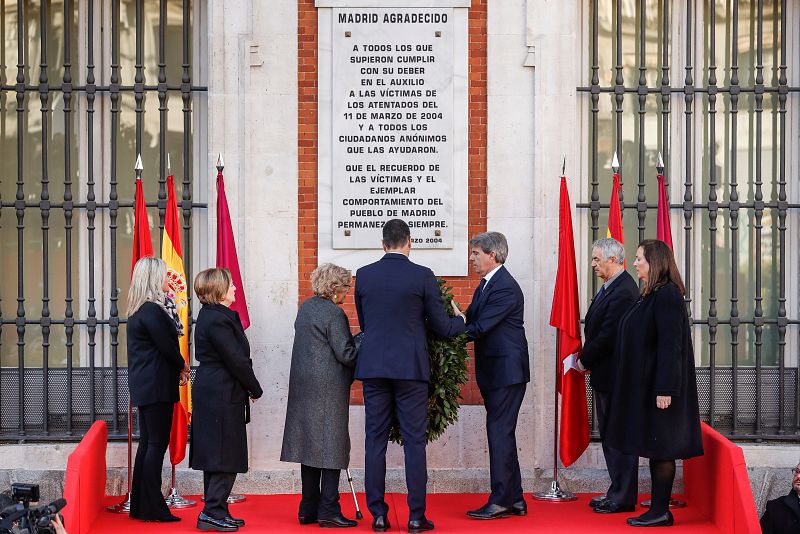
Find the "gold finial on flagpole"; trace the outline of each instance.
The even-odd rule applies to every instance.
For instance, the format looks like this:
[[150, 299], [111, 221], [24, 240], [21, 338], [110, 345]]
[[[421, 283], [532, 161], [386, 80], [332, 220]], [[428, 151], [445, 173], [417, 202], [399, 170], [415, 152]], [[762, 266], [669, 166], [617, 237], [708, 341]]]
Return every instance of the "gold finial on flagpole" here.
[[171, 169], [171, 162], [170, 155], [171, 154], [167, 153], [167, 158], [166, 165], [167, 175], [171, 175], [172, 174]]
[[564, 157], [562, 165], [562, 176], [565, 176], [565, 171], [566, 157], [564, 154]]
[[662, 174], [663, 176], [664, 168], [664, 164], [661, 152], [659, 152], [658, 155], [658, 160], [656, 166], [658, 174]]
[[614, 173], [618, 173], [619, 171], [620, 166], [616, 151], [615, 150], [613, 157], [611, 166]]
[[216, 165], [218, 172], [222, 172], [224, 168], [224, 161], [220, 151], [218, 155], [218, 159]]

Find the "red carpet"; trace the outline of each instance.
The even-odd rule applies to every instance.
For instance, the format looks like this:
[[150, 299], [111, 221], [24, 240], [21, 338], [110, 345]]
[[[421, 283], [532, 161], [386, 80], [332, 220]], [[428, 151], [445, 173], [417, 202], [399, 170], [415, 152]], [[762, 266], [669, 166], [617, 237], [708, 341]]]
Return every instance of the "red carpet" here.
[[[460, 533], [475, 532], [512, 534], [517, 532], [598, 534], [628, 532], [632, 534], [641, 531], [627, 526], [624, 518], [641, 514], [645, 509], [637, 509], [636, 513], [604, 515], [593, 513], [587, 504], [591, 495], [580, 495], [578, 501], [570, 503], [545, 503], [534, 501], [526, 494], [529, 507], [529, 516], [489, 521], [470, 520], [464, 511], [484, 505], [486, 494], [430, 494], [428, 498], [428, 517], [434, 521], [436, 526], [434, 533]], [[299, 526], [296, 517], [300, 495], [258, 495], [248, 497], [246, 502], [230, 506], [232, 514], [247, 520], [247, 525], [239, 531], [247, 534], [272, 533], [320, 532], [315, 525]], [[101, 512], [89, 533], [96, 534], [196, 533], [195, 522], [201, 506], [175, 512], [183, 519], [180, 523], [164, 524], [140, 522], [124, 516]], [[690, 506], [674, 511], [677, 525], [667, 531], [671, 533], [725, 534], [699, 513], [698, 508]], [[386, 496], [390, 507], [392, 532], [406, 532], [407, 510], [405, 495], [391, 494]], [[356, 528], [344, 530], [348, 532], [371, 532], [371, 517], [366, 509], [363, 494], [359, 494], [359, 501], [364, 517]], [[351, 519], [355, 517], [353, 502], [350, 494], [343, 494], [341, 500], [344, 514]], [[119, 497], [108, 498], [108, 505], [120, 501]]]

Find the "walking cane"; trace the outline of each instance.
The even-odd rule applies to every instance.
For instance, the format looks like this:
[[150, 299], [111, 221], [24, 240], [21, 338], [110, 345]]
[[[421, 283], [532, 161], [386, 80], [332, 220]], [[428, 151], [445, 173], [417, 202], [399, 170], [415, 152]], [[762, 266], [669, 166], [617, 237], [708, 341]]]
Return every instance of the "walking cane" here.
[[349, 483], [351, 491], [354, 501], [356, 512], [356, 518], [360, 520], [363, 518], [363, 514], [361, 513], [354, 488], [353, 482], [353, 478], [349, 469], [349, 467], [346, 471], [347, 479]]

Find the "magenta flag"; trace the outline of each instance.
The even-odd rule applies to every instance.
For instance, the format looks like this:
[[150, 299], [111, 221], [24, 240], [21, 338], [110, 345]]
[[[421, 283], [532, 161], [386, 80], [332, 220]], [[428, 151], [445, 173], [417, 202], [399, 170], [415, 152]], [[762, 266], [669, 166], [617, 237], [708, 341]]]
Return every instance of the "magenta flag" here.
[[664, 174], [657, 174], [658, 186], [657, 226], [657, 239], [662, 241], [668, 245], [672, 251], [673, 245], [672, 241], [669, 214], [669, 204], [666, 190]]
[[238, 312], [243, 328], [247, 329], [250, 323], [245, 294], [240, 271], [234, 236], [224, 185], [223, 173], [219, 171], [217, 177], [217, 235], [216, 266], [228, 268], [231, 272], [233, 283], [237, 287], [235, 301], [230, 308]]

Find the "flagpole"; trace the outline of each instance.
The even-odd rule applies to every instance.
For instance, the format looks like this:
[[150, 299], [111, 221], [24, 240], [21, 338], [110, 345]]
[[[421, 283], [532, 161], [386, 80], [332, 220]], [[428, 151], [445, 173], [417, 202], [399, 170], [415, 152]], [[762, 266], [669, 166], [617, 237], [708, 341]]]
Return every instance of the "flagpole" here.
[[[560, 362], [560, 341], [558, 333], [558, 329], [556, 329], [555, 355], [556, 366], [554, 378], [554, 415], [553, 460], [553, 478], [549, 490], [534, 493], [532, 497], [536, 500], [548, 502], [567, 502], [574, 501], [578, 498], [573, 493], [562, 489], [558, 482], [558, 449], [559, 427], [559, 416], [558, 381], [561, 380], [563, 370], [559, 368], [559, 364], [563, 366], [563, 362]], [[564, 157], [561, 176], [565, 178], [565, 172], [566, 156]]]
[[[109, 506], [105, 509], [109, 512], [121, 514], [126, 513], [130, 513], [131, 503], [132, 466], [132, 403], [129, 399], [128, 407], [127, 436], [127, 492], [126, 499], [122, 502], [115, 505]], [[141, 154], [138, 153], [134, 169], [137, 182], [141, 180], [143, 170], [143, 166], [141, 158]]]
[[[573, 493], [560, 487], [558, 480], [558, 448], [559, 426], [559, 414], [558, 391], [557, 383], [554, 383], [554, 430], [553, 453], [553, 479], [548, 490], [534, 493], [533, 496], [534, 500], [549, 502], [568, 502], [577, 500], [577, 496]], [[558, 331], [556, 329], [556, 380], [560, 379], [559, 378], [558, 359], [560, 354], [560, 345]]]

